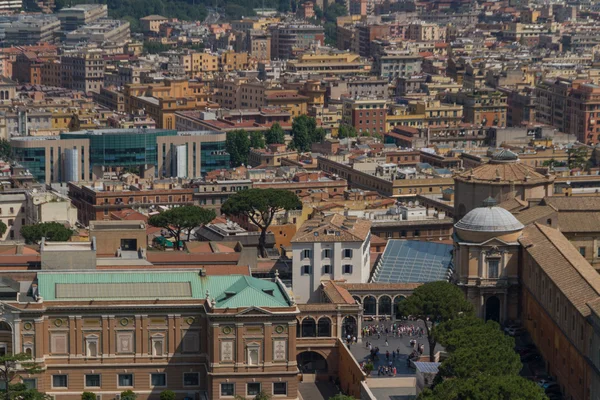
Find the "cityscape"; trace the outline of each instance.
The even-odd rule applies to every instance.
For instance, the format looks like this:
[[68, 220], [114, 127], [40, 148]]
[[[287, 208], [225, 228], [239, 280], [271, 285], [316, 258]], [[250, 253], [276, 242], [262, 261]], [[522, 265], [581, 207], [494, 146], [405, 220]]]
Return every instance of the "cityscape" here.
[[600, 2], [577, 0], [0, 0], [0, 400], [600, 400]]

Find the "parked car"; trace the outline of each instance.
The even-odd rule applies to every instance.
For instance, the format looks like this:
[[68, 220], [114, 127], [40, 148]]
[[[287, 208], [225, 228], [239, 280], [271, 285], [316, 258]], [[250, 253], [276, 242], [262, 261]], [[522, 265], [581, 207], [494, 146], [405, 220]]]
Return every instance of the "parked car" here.
[[557, 384], [553, 379], [549, 378], [547, 379], [543, 379], [538, 381], [537, 384], [544, 389], [546, 389], [552, 386], [553, 385], [557, 385]]
[[505, 332], [510, 336], [514, 337], [523, 335], [525, 332], [524, 328], [520, 327], [513, 327], [505, 329]]

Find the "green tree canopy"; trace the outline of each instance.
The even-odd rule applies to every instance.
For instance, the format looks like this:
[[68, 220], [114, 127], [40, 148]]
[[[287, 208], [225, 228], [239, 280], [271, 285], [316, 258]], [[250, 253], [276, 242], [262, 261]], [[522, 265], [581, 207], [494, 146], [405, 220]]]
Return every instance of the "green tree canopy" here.
[[188, 205], [188, 206], [177, 207], [164, 211], [159, 214], [151, 216], [148, 221], [150, 225], [168, 230], [176, 240], [177, 249], [181, 240], [181, 235], [184, 230], [187, 230], [187, 241], [190, 239], [191, 230], [201, 225], [209, 223], [216, 217], [216, 213], [212, 210], [205, 209], [197, 206]]
[[6, 232], [8, 228], [6, 224], [2, 221], [0, 221], [0, 237], [4, 235]]
[[20, 232], [22, 236], [29, 245], [34, 243], [39, 244], [44, 237], [48, 241], [68, 241], [73, 234], [72, 230], [57, 222], [45, 222], [32, 225], [28, 225], [22, 226]]
[[455, 400], [459, 399], [472, 400], [548, 400], [543, 391], [536, 383], [517, 375], [479, 375], [478, 377], [467, 379], [448, 379], [437, 385], [432, 389], [425, 389], [418, 397], [419, 400]]
[[97, 398], [96, 394], [92, 392], [86, 392], [88, 391], [84, 392], [83, 392], [81, 396], [81, 400], [96, 400]]
[[358, 136], [356, 130], [353, 126], [344, 124], [340, 124], [338, 131], [338, 136], [336, 136], [340, 139], [356, 137]]
[[[33, 389], [28, 389], [23, 383], [12, 383], [15, 379], [19, 378], [21, 373], [30, 374], [37, 374], [42, 372], [42, 368], [36, 363], [31, 361], [31, 356], [25, 353], [19, 353], [17, 354], [7, 354], [0, 357], [0, 382], [4, 382], [5, 386], [4, 393], [6, 399], [17, 399], [40, 400], [48, 398], [43, 394]], [[21, 368], [17, 370], [19, 363]]]
[[13, 155], [12, 153], [12, 149], [10, 143], [7, 139], [1, 138], [0, 139], [0, 160], [7, 161], [13, 160], [12, 159]]
[[121, 400], [136, 400], [138, 396], [138, 395], [131, 390], [127, 390], [122, 392], [121, 393]]
[[326, 131], [322, 128], [317, 128], [316, 119], [306, 115], [302, 115], [295, 118], [292, 124], [292, 140], [290, 147], [301, 152], [306, 152], [311, 150], [311, 144], [322, 141], [326, 136]]
[[160, 400], [176, 400], [176, 393], [171, 390], [165, 390], [160, 393]]
[[471, 314], [473, 309], [472, 305], [467, 301], [461, 289], [451, 283], [444, 281], [437, 281], [424, 284], [413, 291], [413, 294], [399, 304], [399, 311], [402, 315], [411, 316], [420, 320], [424, 323], [430, 350], [430, 360], [434, 362], [435, 348], [437, 342], [432, 330], [434, 323], [447, 321], [458, 317], [463, 314]]
[[589, 160], [588, 155], [588, 150], [586, 146], [581, 146], [577, 147], [573, 146], [567, 150], [568, 160], [568, 168], [578, 168], [585, 169], [587, 166]]
[[245, 130], [234, 130], [226, 133], [226, 149], [230, 156], [231, 167], [237, 167], [243, 164], [246, 165], [248, 161], [248, 155], [250, 147], [250, 142], [248, 134]]
[[341, 394], [337, 394], [337, 395], [330, 397], [329, 396], [329, 400], [356, 400], [354, 397]]
[[283, 129], [279, 123], [275, 122], [271, 127], [265, 134], [265, 139], [267, 144], [285, 144], [285, 133]]
[[250, 147], [255, 149], [264, 148], [265, 148], [266, 144], [265, 143], [265, 138], [262, 132], [254, 131], [250, 133]]
[[259, 250], [262, 257], [266, 256], [266, 252], [265, 247], [267, 230], [271, 224], [275, 215], [280, 211], [298, 209], [303, 206], [296, 194], [288, 190], [274, 189], [248, 189], [236, 193], [227, 200], [221, 207], [221, 212], [226, 215], [233, 216], [242, 216], [250, 220], [262, 231], [259, 240]]

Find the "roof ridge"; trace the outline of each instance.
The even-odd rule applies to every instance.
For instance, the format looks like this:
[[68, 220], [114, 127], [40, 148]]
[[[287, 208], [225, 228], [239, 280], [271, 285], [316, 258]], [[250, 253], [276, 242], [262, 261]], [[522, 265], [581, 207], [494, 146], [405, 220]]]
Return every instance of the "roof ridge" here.
[[[571, 258], [566, 254], [560, 246], [555, 246], [555, 241], [551, 238], [549, 233], [554, 231], [560, 233], [564, 238], [564, 236], [560, 231], [541, 224], [537, 222], [534, 223], [538, 229], [554, 246], [557, 250], [573, 268], [580, 276], [583, 279], [588, 283], [590, 287], [594, 289], [598, 295], [600, 295], [600, 274], [592, 278], [599, 278], [592, 281], [585, 276], [577, 265], [573, 263]], [[581, 254], [577, 253], [585, 262], [588, 265], [593, 269], [593, 267], [588, 262]], [[571, 247], [572, 246], [571, 242], [570, 242], [565, 238]], [[596, 285], [597, 282], [599, 285]]]

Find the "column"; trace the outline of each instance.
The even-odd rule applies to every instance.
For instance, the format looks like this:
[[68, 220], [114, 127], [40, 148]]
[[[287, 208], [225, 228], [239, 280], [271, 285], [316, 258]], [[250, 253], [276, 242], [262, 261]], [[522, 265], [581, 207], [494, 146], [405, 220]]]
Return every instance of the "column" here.
[[45, 349], [44, 346], [44, 338], [48, 336], [47, 331], [43, 327], [43, 318], [39, 318], [34, 321], [35, 330], [34, 351], [33, 357], [36, 361], [36, 362], [43, 358]]
[[485, 300], [484, 295], [480, 295], [480, 311], [479, 309], [480, 318], [484, 319], [485, 321]]
[[336, 316], [336, 322], [337, 338], [342, 338], [343, 316], [338, 312]]
[[379, 298], [375, 297], [376, 301], [376, 309], [375, 318], [378, 322], [379, 318]]
[[243, 333], [244, 325], [243, 323], [236, 323], [235, 327], [236, 335], [236, 366], [241, 366], [245, 364], [244, 347], [245, 344], [243, 339], [244, 337]]
[[358, 342], [362, 342], [362, 314], [360, 313], [356, 316], [357, 324], [357, 331], [358, 329], [357, 336], [357, 340]]
[[[20, 328], [21, 322], [20, 317], [15, 317], [14, 321], [13, 322], [13, 349], [12, 347], [13, 354], [17, 354], [23, 352], [24, 352], [21, 345], [21, 326]], [[36, 358], [34, 354], [32, 354], [32, 358]]]
[[264, 332], [263, 336], [264, 340], [264, 349], [263, 353], [265, 358], [262, 360], [263, 364], [271, 364], [273, 360], [273, 348], [272, 331], [273, 331], [271, 322], [265, 322], [264, 325]]
[[175, 352], [176, 332], [175, 327], [174, 316], [170, 315], [166, 318], [168, 318], [168, 325], [167, 346], [167, 352], [169, 356], [172, 356]]

